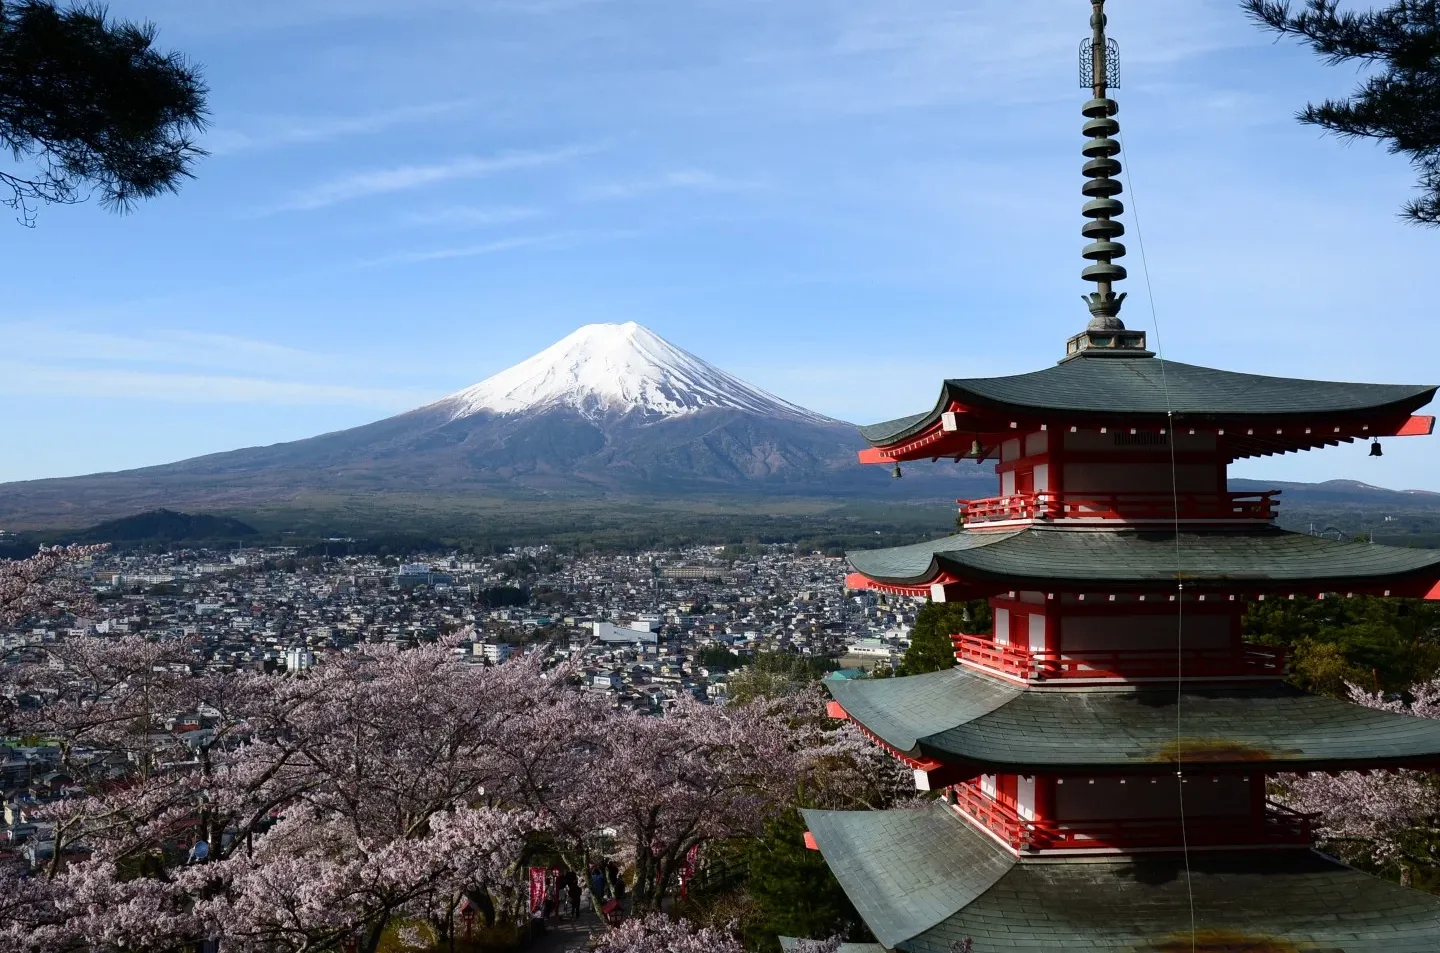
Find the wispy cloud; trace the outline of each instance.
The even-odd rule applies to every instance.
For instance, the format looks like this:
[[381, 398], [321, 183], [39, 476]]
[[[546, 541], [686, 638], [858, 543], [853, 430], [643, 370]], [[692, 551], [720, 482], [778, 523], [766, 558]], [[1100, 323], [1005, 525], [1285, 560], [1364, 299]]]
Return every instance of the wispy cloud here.
[[561, 164], [595, 151], [592, 147], [573, 146], [549, 151], [512, 152], [489, 157], [468, 156], [441, 163], [422, 165], [407, 165], [345, 175], [296, 192], [280, 204], [258, 211], [259, 215], [299, 211], [312, 211], [360, 199], [414, 190], [452, 181], [481, 178], [499, 173]]
[[40, 364], [53, 361], [175, 365], [189, 367], [231, 368], [243, 367], [252, 370], [258, 365], [268, 368], [314, 366], [324, 359], [307, 351], [275, 343], [231, 335], [176, 329], [163, 329], [128, 335], [61, 328], [35, 323], [0, 323], [0, 336], [6, 341], [8, 357]]
[[468, 101], [450, 101], [407, 106], [360, 116], [340, 117], [273, 117], [257, 121], [250, 130], [218, 128], [208, 135], [204, 144], [215, 156], [276, 148], [291, 145], [320, 143], [340, 138], [375, 134], [400, 125], [419, 122], [460, 111], [470, 105]]
[[434, 394], [415, 391], [227, 375], [206, 375], [134, 370], [79, 368], [38, 365], [0, 364], [0, 393], [29, 396], [38, 394], [75, 397], [142, 399], [208, 404], [254, 404], [280, 406], [351, 406], [393, 410], [417, 406], [434, 399]]
[[546, 213], [543, 209], [528, 207], [496, 207], [450, 206], [405, 214], [400, 221], [402, 225], [416, 227], [434, 226], [463, 228], [472, 227], [485, 227], [533, 219]]
[[758, 182], [723, 176], [705, 169], [681, 169], [646, 178], [602, 184], [582, 190], [581, 198], [588, 200], [622, 200], [660, 192], [675, 191], [715, 192], [741, 192], [759, 188]]
[[512, 237], [479, 244], [436, 249], [402, 252], [360, 262], [359, 267], [368, 268], [485, 256], [532, 247], [573, 247], [577, 245], [635, 237], [641, 232], [630, 230], [596, 230], [592, 231], [569, 231]]

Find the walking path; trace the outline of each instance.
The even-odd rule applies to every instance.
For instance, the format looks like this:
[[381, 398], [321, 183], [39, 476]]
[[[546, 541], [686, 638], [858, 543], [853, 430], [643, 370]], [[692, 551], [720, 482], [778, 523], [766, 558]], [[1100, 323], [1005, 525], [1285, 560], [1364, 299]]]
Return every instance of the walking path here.
[[524, 947], [525, 953], [562, 953], [562, 951], [580, 951], [585, 949], [590, 934], [599, 930], [601, 925], [593, 910], [587, 905], [578, 919], [563, 916], [558, 923], [552, 918], [545, 921], [546, 928], [544, 934], [535, 936], [529, 945]]

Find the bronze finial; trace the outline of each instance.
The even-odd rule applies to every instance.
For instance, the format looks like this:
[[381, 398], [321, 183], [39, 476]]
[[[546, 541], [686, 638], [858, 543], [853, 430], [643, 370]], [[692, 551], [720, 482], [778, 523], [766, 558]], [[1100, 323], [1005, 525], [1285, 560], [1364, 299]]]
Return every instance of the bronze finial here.
[[1126, 268], [1113, 262], [1127, 251], [1117, 239], [1125, 232], [1117, 218], [1123, 211], [1123, 204], [1115, 197], [1123, 190], [1116, 177], [1122, 169], [1115, 156], [1119, 153], [1117, 103], [1108, 96], [1108, 89], [1119, 85], [1118, 50], [1114, 40], [1105, 36], [1104, 0], [1091, 0], [1091, 37], [1080, 44], [1080, 84], [1091, 89], [1092, 97], [1081, 110], [1086, 119], [1081, 131], [1088, 137], [1081, 151], [1087, 160], [1082, 169], [1086, 179], [1081, 192], [1089, 199], [1081, 210], [1087, 220], [1082, 227], [1082, 236], [1092, 240], [1082, 249], [1082, 256], [1093, 263], [1083, 269], [1082, 278], [1096, 283], [1096, 291], [1083, 297], [1092, 315], [1089, 330], [1125, 330], [1118, 315], [1126, 293], [1114, 293], [1113, 283], [1126, 277]]

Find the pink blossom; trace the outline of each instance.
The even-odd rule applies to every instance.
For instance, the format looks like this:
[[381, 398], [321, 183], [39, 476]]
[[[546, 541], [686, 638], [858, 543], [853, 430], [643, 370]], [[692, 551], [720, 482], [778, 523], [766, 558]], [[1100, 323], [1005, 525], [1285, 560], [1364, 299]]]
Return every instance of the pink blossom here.
[[663, 914], [657, 913], [645, 917], [627, 920], [617, 928], [603, 935], [593, 949], [595, 953], [743, 953], [744, 947], [731, 933], [708, 927], [698, 927], [683, 919], [675, 920]]
[[[822, 790], [838, 806], [890, 799], [900, 774], [871, 776], [873, 747], [818, 716], [819, 702], [808, 696], [717, 707], [686, 700], [660, 718], [617, 709], [566, 684], [570, 666], [546, 673], [537, 654], [489, 668], [457, 662], [448, 642], [403, 651], [383, 645], [327, 661], [301, 676], [191, 674], [189, 642], [71, 638], [50, 647], [48, 662], [6, 673], [46, 703], [23, 715], [28, 729], [59, 739], [67, 770], [84, 783], [87, 793], [47, 806], [43, 813], [56, 827], [56, 857], [33, 877], [0, 871], [0, 951], [183, 947], [213, 937], [233, 951], [307, 951], [355, 942], [361, 953], [373, 953], [386, 929], [397, 923], [429, 924], [438, 937], [463, 896], [488, 895], [501, 918], [525, 915], [517, 871], [528, 840], [541, 835], [576, 871], [613, 858], [634, 869], [637, 908], [656, 910], [706, 843], [755, 834], [803, 788]], [[645, 943], [734, 943], [719, 932], [664, 926], [663, 916], [636, 935]], [[166, 728], [175, 715], [204, 707], [207, 731], [183, 738]]]
[[[1317, 816], [1320, 837], [1341, 845], [1351, 856], [1366, 856], [1381, 864], [1404, 862], [1406, 834], [1440, 814], [1440, 792], [1427, 774], [1415, 771], [1373, 772], [1346, 771], [1331, 775], [1320, 773], [1284, 776], [1277, 779], [1282, 799], [1290, 808]], [[1350, 697], [1356, 703], [1370, 708], [1430, 718], [1440, 717], [1440, 678], [1412, 687], [1413, 702], [1409, 704], [1350, 685]]]
[[43, 548], [35, 555], [23, 560], [0, 560], [0, 624], [11, 623], [27, 615], [49, 611], [58, 606], [65, 606], [74, 614], [81, 614], [93, 606], [88, 590], [65, 572], [86, 561], [106, 547], [102, 546], [72, 546]]

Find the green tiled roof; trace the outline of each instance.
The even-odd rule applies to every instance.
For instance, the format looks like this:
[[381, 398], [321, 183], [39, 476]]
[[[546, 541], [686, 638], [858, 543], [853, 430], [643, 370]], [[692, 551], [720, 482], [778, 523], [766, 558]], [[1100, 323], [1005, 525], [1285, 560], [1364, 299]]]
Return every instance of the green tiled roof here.
[[1111, 419], [1153, 416], [1163, 419], [1169, 410], [1191, 422], [1213, 418], [1321, 417], [1369, 413], [1409, 413], [1431, 401], [1436, 389], [1433, 385], [1396, 385], [1302, 380], [1231, 372], [1153, 358], [1072, 360], [1035, 372], [1007, 377], [946, 380], [934, 410], [860, 428], [863, 437], [874, 445], [886, 445], [905, 438], [932, 424], [955, 401], [970, 407], [1024, 415], [1042, 413]]
[[1191, 854], [1188, 879], [1183, 860], [1174, 856], [1017, 861], [941, 804], [929, 808], [880, 812], [805, 812], [806, 821], [830, 867], [863, 918], [883, 945], [911, 953], [946, 953], [969, 937], [976, 953], [1052, 953], [1073, 950], [1173, 953], [1191, 948], [1191, 895], [1198, 948], [1326, 953], [1431, 953], [1440, 947], [1440, 898], [1384, 882], [1308, 850]]
[[1033, 528], [1007, 532], [968, 532], [913, 545], [848, 553], [849, 562], [855, 570], [879, 582], [906, 585], [928, 584], [944, 569], [962, 578], [1007, 582], [1013, 587], [1124, 586], [1135, 583], [1172, 583], [1181, 574], [1189, 586], [1226, 589], [1242, 583], [1296, 584], [1322, 591], [1370, 581], [1386, 581], [1440, 569], [1440, 551], [1343, 542], [1271, 528], [1248, 530], [1179, 533], [1160, 531], [1069, 531], [1056, 528]]
[[824, 682], [831, 695], [852, 718], [893, 747], [904, 752], [917, 751], [920, 740], [983, 717], [1015, 700], [1025, 690], [958, 668], [946, 671], [891, 678]]
[[887, 948], [937, 926], [974, 901], [1012, 867], [1015, 859], [988, 839], [977, 835], [947, 807], [940, 805], [921, 809], [882, 811], [839, 812], [803, 810], [808, 829], [857, 910], [875, 936]]
[[1263, 764], [1286, 771], [1428, 762], [1440, 759], [1440, 721], [1381, 711], [1307, 693], [1276, 683], [1221, 689], [1203, 688], [1126, 691], [1026, 691], [961, 667], [942, 672], [888, 679], [824, 683], [834, 698], [855, 721], [899, 751], [999, 772], [1114, 770], [1161, 771], [1172, 769], [1177, 756], [1191, 764]]

